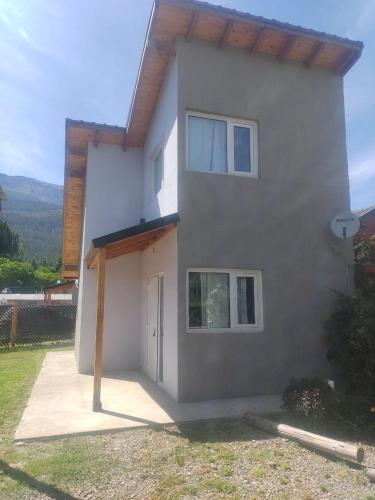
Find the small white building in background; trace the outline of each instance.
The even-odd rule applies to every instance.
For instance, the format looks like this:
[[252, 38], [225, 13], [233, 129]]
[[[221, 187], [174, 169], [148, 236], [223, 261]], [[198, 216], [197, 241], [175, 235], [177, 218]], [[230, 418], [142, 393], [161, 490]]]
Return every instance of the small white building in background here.
[[[0, 293], [0, 304], [6, 304], [16, 302], [22, 303], [37, 304], [45, 304], [45, 297], [44, 293], [26, 294], [19, 293], [17, 294], [6, 294]], [[51, 294], [51, 302], [54, 304], [72, 304], [72, 294]]]

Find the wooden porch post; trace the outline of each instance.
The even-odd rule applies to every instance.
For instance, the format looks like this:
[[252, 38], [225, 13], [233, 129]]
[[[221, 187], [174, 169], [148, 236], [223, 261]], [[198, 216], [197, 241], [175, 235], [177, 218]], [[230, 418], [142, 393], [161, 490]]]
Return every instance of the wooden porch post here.
[[93, 411], [100, 411], [102, 406], [101, 403], [101, 387], [102, 365], [103, 337], [104, 309], [105, 283], [105, 261], [106, 259], [104, 247], [98, 251], [97, 270], [97, 307], [96, 330], [96, 347], [95, 354], [94, 377], [93, 402]]

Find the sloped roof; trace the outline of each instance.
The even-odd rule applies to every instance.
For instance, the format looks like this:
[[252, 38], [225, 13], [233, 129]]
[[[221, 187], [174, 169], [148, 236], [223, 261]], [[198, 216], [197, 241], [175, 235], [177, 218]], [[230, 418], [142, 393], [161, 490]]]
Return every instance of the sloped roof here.
[[277, 57], [281, 61], [289, 60], [303, 64], [307, 67], [317, 66], [343, 76], [360, 57], [364, 43], [281, 22], [194, 0], [157, 0], [153, 5], [127, 125], [127, 145], [135, 147], [143, 147], [168, 64], [169, 58], [173, 55], [176, 38], [182, 37], [189, 41], [194, 38], [215, 43], [220, 47], [227, 45], [248, 51], [250, 57], [259, 54]]
[[372, 205], [372, 206], [354, 211], [355, 214], [360, 218], [368, 214], [373, 211], [375, 211], [375, 205]]
[[105, 253], [106, 259], [110, 259], [137, 251], [143, 251], [161, 238], [172, 228], [176, 226], [180, 219], [177, 212], [169, 215], [155, 219], [126, 228], [122, 230], [107, 234], [93, 239], [89, 249], [85, 257], [85, 261], [89, 268], [95, 266], [97, 254], [100, 249], [104, 249]]

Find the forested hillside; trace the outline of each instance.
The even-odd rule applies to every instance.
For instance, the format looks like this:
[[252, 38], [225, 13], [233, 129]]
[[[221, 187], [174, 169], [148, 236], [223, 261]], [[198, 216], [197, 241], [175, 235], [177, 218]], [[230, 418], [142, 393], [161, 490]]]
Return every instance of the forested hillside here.
[[49, 263], [56, 263], [60, 256], [61, 252], [63, 186], [47, 183], [23, 176], [10, 176], [0, 173], [0, 183], [5, 193], [2, 216], [19, 235], [22, 246], [24, 250], [26, 260], [45, 261]]

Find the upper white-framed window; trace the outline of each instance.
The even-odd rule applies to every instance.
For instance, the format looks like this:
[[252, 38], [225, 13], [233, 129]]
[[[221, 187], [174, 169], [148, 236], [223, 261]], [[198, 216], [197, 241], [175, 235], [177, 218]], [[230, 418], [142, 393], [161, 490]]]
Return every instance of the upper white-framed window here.
[[186, 165], [188, 170], [254, 177], [258, 177], [258, 127], [256, 121], [239, 119], [217, 115], [187, 111], [186, 116]]
[[155, 155], [154, 160], [154, 193], [156, 196], [161, 189], [162, 189], [164, 178], [164, 159], [163, 148], [160, 148], [157, 154]]
[[260, 270], [214, 269], [206, 268], [187, 269], [187, 330], [191, 333], [226, 332], [244, 331], [259, 332], [263, 330], [262, 276]]

